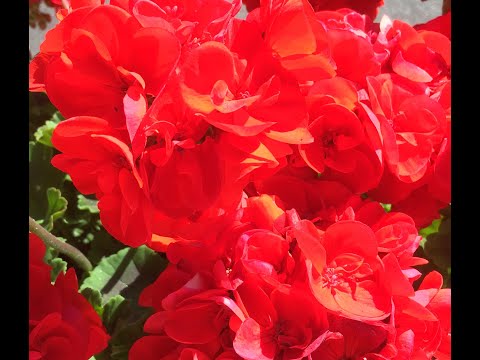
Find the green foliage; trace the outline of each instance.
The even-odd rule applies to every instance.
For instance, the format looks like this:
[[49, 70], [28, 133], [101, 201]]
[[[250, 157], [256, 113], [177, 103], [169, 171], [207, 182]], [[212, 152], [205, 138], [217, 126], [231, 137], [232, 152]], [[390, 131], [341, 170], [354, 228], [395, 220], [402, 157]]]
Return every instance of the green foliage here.
[[424, 247], [426, 240], [428, 236], [439, 231], [439, 227], [441, 222], [441, 219], [435, 219], [429, 226], [424, 228], [419, 231], [419, 235], [421, 235], [423, 239], [422, 238], [421, 246]]
[[102, 317], [104, 309], [103, 308], [102, 301], [102, 297], [100, 291], [90, 288], [85, 288], [81, 291], [80, 291], [83, 296], [87, 299], [99, 316]]
[[51, 119], [46, 121], [45, 124], [39, 127], [34, 134], [34, 136], [37, 142], [49, 147], [53, 147], [51, 140], [52, 135], [55, 128], [60, 121], [64, 119], [62, 115], [58, 111], [53, 114]]
[[435, 220], [427, 227], [420, 230], [419, 233], [423, 238], [421, 242], [421, 247], [418, 248], [415, 255], [427, 259], [429, 263], [418, 268], [423, 274], [422, 279], [429, 271], [438, 271], [443, 275], [444, 281], [444, 287], [450, 287], [451, 275], [451, 207], [449, 206], [441, 211], [441, 218]]
[[58, 276], [61, 272], [65, 273], [67, 269], [67, 262], [62, 259], [62, 258], [57, 257], [53, 259], [48, 263], [52, 266], [51, 273], [51, 282], [55, 282]]
[[132, 248], [124, 248], [117, 253], [101, 260], [97, 266], [91, 271], [89, 275], [82, 283], [80, 290], [88, 287], [99, 290], [102, 294], [102, 298], [104, 302], [109, 300], [113, 296], [120, 294], [129, 299], [138, 297], [140, 291], [147, 285], [153, 282], [164, 268], [166, 264], [166, 260], [161, 254], [157, 253], [145, 246], [142, 246], [136, 249]]
[[64, 174], [52, 166], [50, 162], [55, 150], [38, 142], [31, 141], [29, 145], [29, 214], [35, 219], [44, 219], [48, 209], [48, 204], [46, 196], [46, 192], [50, 188], [62, 189], [65, 178], [65, 174]]
[[52, 187], [47, 189], [47, 203], [48, 205], [46, 214], [44, 219], [40, 223], [46, 230], [51, 231], [53, 228], [53, 223], [64, 215], [67, 209], [68, 201], [62, 196], [61, 191]]
[[[47, 249], [43, 259], [45, 263], [46, 263], [52, 267], [51, 272], [51, 281], [52, 283], [56, 281], [56, 279], [61, 272], [65, 273], [67, 269], [67, 262], [59, 256], [59, 252], [53, 248], [47, 246]], [[64, 242], [66, 241], [64, 238], [58, 237], [58, 239]]]
[[126, 312], [128, 313], [129, 307], [128, 301], [124, 297], [120, 295], [116, 295], [111, 297], [105, 305], [103, 309], [102, 321], [107, 330], [108, 333], [112, 333], [115, 330], [117, 321], [122, 317], [121, 315]]
[[98, 200], [90, 199], [78, 193], [77, 198], [77, 206], [79, 210], [84, 210], [88, 211], [92, 214], [96, 214], [100, 212], [99, 211], [97, 204], [98, 204]]
[[101, 313], [103, 323], [112, 337], [108, 348], [101, 354], [96, 356], [96, 360], [105, 359], [128, 360], [128, 351], [135, 340], [142, 336], [143, 323], [151, 313], [151, 309], [139, 307], [137, 303], [141, 291], [155, 280], [166, 265], [166, 258], [143, 245], [137, 249], [125, 248], [110, 256], [103, 258], [84, 280], [80, 288], [83, 295], [87, 294], [87, 298], [94, 306], [98, 304], [98, 296], [100, 296], [103, 309]]

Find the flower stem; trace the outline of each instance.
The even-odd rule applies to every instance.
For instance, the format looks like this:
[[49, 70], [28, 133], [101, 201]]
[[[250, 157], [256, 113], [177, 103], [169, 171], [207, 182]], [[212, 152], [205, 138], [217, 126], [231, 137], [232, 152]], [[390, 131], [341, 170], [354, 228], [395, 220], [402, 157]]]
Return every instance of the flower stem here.
[[41, 238], [46, 245], [51, 247], [63, 254], [67, 255], [69, 257], [81, 268], [86, 271], [92, 270], [92, 265], [82, 252], [73, 246], [64, 242], [60, 240], [55, 236], [49, 232], [40, 225], [31, 217], [29, 217], [29, 230], [36, 235]]

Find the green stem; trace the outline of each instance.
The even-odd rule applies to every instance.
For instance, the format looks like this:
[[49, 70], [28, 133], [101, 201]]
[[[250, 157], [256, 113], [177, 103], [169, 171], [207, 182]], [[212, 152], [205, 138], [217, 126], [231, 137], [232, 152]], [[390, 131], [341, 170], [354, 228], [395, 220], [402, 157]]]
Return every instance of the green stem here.
[[29, 217], [29, 230], [36, 235], [41, 238], [46, 245], [51, 247], [55, 249], [61, 253], [66, 255], [72, 259], [79, 267], [86, 271], [92, 270], [92, 265], [85, 255], [76, 248], [69, 244], [61, 241], [55, 236], [49, 232], [40, 225], [31, 217]]

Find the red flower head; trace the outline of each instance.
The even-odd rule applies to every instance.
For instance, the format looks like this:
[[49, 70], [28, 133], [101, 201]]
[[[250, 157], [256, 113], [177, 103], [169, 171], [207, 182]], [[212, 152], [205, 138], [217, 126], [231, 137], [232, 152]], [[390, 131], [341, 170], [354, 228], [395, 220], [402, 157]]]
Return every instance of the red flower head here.
[[[197, 273], [193, 276], [188, 272], [180, 270], [178, 266], [171, 266], [160, 275], [156, 282], [145, 289], [142, 293], [139, 301], [141, 305], [154, 307], [158, 311], [148, 319], [144, 327], [145, 332], [157, 335], [165, 335], [174, 340], [177, 344], [193, 345], [203, 350], [210, 349], [209, 353], [213, 356], [223, 348], [231, 348], [232, 336], [230, 326], [244, 319], [243, 313], [229, 296], [226, 290], [216, 289], [213, 278], [207, 272]], [[134, 345], [135, 349], [141, 345]]]
[[[166, 164], [162, 166], [156, 166], [151, 179], [150, 190], [153, 203], [156, 209], [167, 215], [175, 218], [188, 217], [193, 220], [206, 210], [222, 201], [221, 196], [227, 187], [233, 187], [233, 182], [226, 177], [226, 162], [221, 156], [218, 145], [212, 138], [207, 138], [202, 144], [194, 145], [190, 148], [184, 149], [177, 147]], [[238, 205], [241, 197], [241, 185], [236, 192], [230, 196], [224, 201], [234, 208]]]
[[311, 289], [318, 301], [333, 313], [352, 319], [362, 321], [381, 320], [386, 318], [391, 312], [391, 298], [388, 292], [383, 287], [380, 280], [382, 269], [377, 257], [378, 253], [378, 248], [374, 233], [368, 226], [356, 221], [340, 221], [332, 225], [324, 232], [320, 231], [310, 222], [302, 219], [295, 227], [294, 233], [299, 246], [305, 256], [309, 280]]
[[56, 128], [52, 137], [52, 144], [63, 153], [55, 156], [51, 164], [70, 175], [75, 186], [84, 194], [90, 194], [95, 193], [99, 201], [100, 217], [105, 228], [117, 239], [131, 246], [140, 246], [151, 239], [151, 231], [152, 207], [145, 189], [147, 185], [145, 177], [141, 175], [135, 163], [131, 152], [122, 133], [110, 127], [106, 121], [99, 118], [82, 116], [63, 121]]
[[440, 104], [426, 95], [427, 90], [421, 85], [401, 78], [392, 74], [383, 74], [378, 77], [368, 77], [369, 92], [372, 109], [380, 122], [384, 145], [385, 160], [391, 173], [401, 181], [407, 183], [413, 183], [419, 181], [427, 173], [432, 157], [439, 149], [447, 131], [446, 112]]
[[[164, 86], [180, 55], [180, 45], [174, 34], [160, 28], [142, 28], [132, 16], [116, 6], [104, 5], [92, 7], [82, 7], [72, 12], [56, 27], [47, 33], [45, 41], [41, 45], [40, 52], [30, 64], [30, 76], [31, 90], [46, 91], [50, 100], [66, 118], [85, 115], [96, 116], [106, 119], [113, 127], [125, 129], [128, 114], [133, 109], [124, 109], [134, 106], [140, 113], [146, 106], [146, 95], [156, 96]], [[149, 56], [136, 56], [147, 51]]]
[[370, 324], [358, 321], [348, 319], [338, 316], [329, 316], [330, 325], [329, 330], [333, 332], [320, 346], [316, 351], [312, 353], [312, 360], [329, 360], [356, 359], [391, 359], [391, 357], [369, 357], [377, 353], [384, 352], [383, 348], [389, 334], [393, 329], [386, 324], [382, 323]]
[[[320, 11], [315, 14], [319, 22], [326, 28], [327, 42], [331, 57], [336, 67], [336, 71], [337, 75], [356, 83], [358, 87], [362, 88], [366, 87], [366, 77], [379, 75], [381, 72], [381, 64], [371, 42], [370, 29], [368, 25], [372, 24], [368, 20], [368, 19], [355, 12], [344, 9], [345, 10], [335, 12], [327, 11]], [[356, 59], [352, 62], [352, 55]]]
[[443, 360], [450, 359], [451, 329], [451, 289], [442, 289], [443, 279], [440, 273], [436, 272], [431, 272], [425, 277], [414, 296], [407, 298], [399, 298], [395, 299], [395, 325], [397, 329], [397, 333], [395, 345], [398, 348], [399, 358], [408, 358], [429, 359], [433, 357]]
[[374, 45], [376, 53], [385, 52], [389, 54], [388, 62], [384, 66], [386, 71], [391, 71], [411, 81], [428, 84], [433, 87], [438, 86], [441, 82], [450, 77], [451, 54], [450, 41], [446, 36], [438, 32], [423, 30], [418, 31], [406, 23], [399, 20], [391, 21], [386, 15], [380, 23], [380, 31]]
[[[289, 71], [298, 80], [302, 87], [309, 87], [312, 81], [331, 78], [336, 74], [335, 65], [331, 59], [326, 30], [317, 20], [312, 6], [305, 0], [293, 0], [281, 1], [276, 0], [263, 2], [261, 8], [247, 16], [247, 23], [254, 23], [249, 26], [261, 31], [264, 46], [268, 49], [279, 62], [283, 68]], [[252, 39], [239, 34], [235, 42], [243, 49], [248, 49], [252, 53]]]
[[222, 44], [215, 42], [206, 42], [191, 52], [183, 65], [181, 86], [183, 99], [192, 110], [205, 114], [205, 120], [217, 128], [241, 136], [255, 136], [263, 133], [271, 139], [287, 143], [301, 143], [310, 141], [309, 135], [304, 127], [306, 116], [304, 101], [299, 91], [298, 86], [269, 54], [261, 52], [256, 56], [255, 61], [247, 67], [242, 59]]
[[210, 40], [222, 41], [230, 27], [233, 19], [240, 9], [242, 1], [238, 0], [231, 1], [225, 0], [129, 0], [127, 10], [134, 15], [141, 25], [147, 28], [163, 28], [171, 32], [175, 33], [181, 43], [188, 48], [188, 45], [195, 46], [202, 42]]
[[250, 360], [301, 359], [308, 356], [319, 347], [328, 335], [328, 323], [325, 309], [307, 292], [284, 285], [279, 286], [268, 294], [256, 283], [244, 283], [238, 289], [238, 297], [248, 316], [238, 328], [233, 344], [234, 349], [242, 358]]
[[50, 281], [50, 268], [41, 262], [46, 249], [43, 243], [36, 235], [30, 234], [29, 307], [29, 360], [39, 360], [43, 359], [54, 360], [70, 359], [75, 360], [87, 360], [107, 347], [109, 337], [106, 333], [100, 318], [92, 307], [84, 297], [78, 293], [78, 284], [74, 269], [70, 268], [65, 274], [60, 273], [54, 285]]

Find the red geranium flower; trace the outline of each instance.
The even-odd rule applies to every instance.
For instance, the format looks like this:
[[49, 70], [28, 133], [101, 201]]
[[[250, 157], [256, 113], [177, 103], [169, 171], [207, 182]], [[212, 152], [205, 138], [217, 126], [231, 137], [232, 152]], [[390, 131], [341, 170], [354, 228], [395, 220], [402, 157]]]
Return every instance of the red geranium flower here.
[[176, 34], [181, 43], [185, 46], [189, 45], [195, 46], [202, 42], [211, 40], [222, 41], [230, 27], [231, 22], [240, 9], [241, 5], [241, 0], [235, 0], [231, 2], [226, 0], [131, 0], [125, 9], [132, 13], [143, 27], [163, 28]]
[[72, 118], [64, 121], [57, 126], [52, 137], [52, 144], [63, 153], [55, 156], [51, 161], [54, 166], [70, 175], [74, 184], [82, 194], [95, 194], [99, 200], [100, 217], [103, 225], [115, 238], [131, 246], [140, 246], [151, 239], [151, 231], [153, 211], [149, 195], [146, 191], [146, 177], [142, 176], [134, 161], [132, 153], [126, 143], [125, 134], [114, 129], [103, 119], [85, 116]]
[[84, 297], [78, 293], [78, 283], [74, 269], [70, 268], [65, 274], [60, 273], [57, 278], [55, 284], [50, 283], [50, 267], [42, 262], [46, 249], [42, 241], [36, 235], [30, 234], [29, 239], [30, 248], [29, 253], [30, 259], [29, 282], [29, 360], [61, 360], [65, 359], [80, 360], [87, 360], [107, 347], [109, 337], [106, 333], [100, 318], [92, 307]]
[[396, 344], [398, 349], [399, 357], [425, 359], [429, 359], [433, 356], [438, 359], [450, 359], [451, 325], [451, 289], [442, 289], [443, 279], [440, 273], [436, 272], [431, 272], [425, 277], [414, 296], [407, 298], [395, 298], [395, 325], [397, 329]]
[[421, 88], [414, 83], [403, 80], [393, 74], [383, 74], [378, 77], [368, 77], [370, 100], [373, 110], [380, 122], [384, 145], [385, 158], [390, 171], [402, 182], [411, 183], [419, 181], [426, 173], [429, 167], [432, 156], [439, 148], [446, 134], [447, 121], [445, 111], [440, 104], [426, 95], [421, 93]]
[[[102, 6], [82, 7], [72, 12], [56, 27], [47, 33], [45, 41], [41, 45], [40, 52], [30, 64], [31, 89], [37, 91], [46, 91], [50, 100], [65, 117], [90, 115], [106, 119], [115, 127], [124, 129], [129, 110], [124, 108], [134, 105], [137, 112], [146, 107], [146, 94], [156, 96], [162, 90], [180, 55], [180, 45], [175, 35], [161, 28], [142, 28], [131, 15], [115, 6], [103, 5]], [[148, 50], [149, 56], [135, 56]]]
[[325, 339], [328, 335], [328, 323], [325, 310], [309, 293], [287, 286], [280, 286], [272, 291], [269, 295], [255, 283], [244, 283], [238, 289], [238, 297], [248, 316], [242, 323], [238, 329], [233, 344], [235, 351], [243, 358], [248, 360], [299, 359], [309, 356]]
[[329, 360], [356, 359], [391, 359], [391, 357], [376, 357], [373, 354], [381, 352], [387, 339], [388, 333], [395, 330], [384, 323], [371, 324], [344, 318], [339, 316], [329, 316], [329, 330], [333, 332], [330, 336], [316, 351], [312, 353], [312, 360]]
[[271, 139], [287, 143], [307, 143], [311, 141], [311, 137], [305, 128], [306, 116], [306, 110], [304, 100], [300, 93], [298, 86], [268, 53], [262, 52], [257, 55], [253, 63], [246, 67], [244, 62], [234, 53], [221, 43], [213, 42], [207, 42], [192, 51], [183, 65], [181, 86], [183, 99], [192, 110], [205, 114], [205, 120], [217, 128], [241, 136], [255, 136], [263, 133]]
[[305, 256], [310, 286], [317, 300], [330, 311], [348, 318], [361, 321], [385, 319], [391, 312], [391, 298], [379, 281], [379, 272], [383, 271], [377, 259], [378, 248], [374, 233], [368, 226], [356, 221], [340, 221], [332, 225], [324, 232], [320, 231], [310, 222], [302, 219], [295, 227], [294, 234], [300, 248]]

